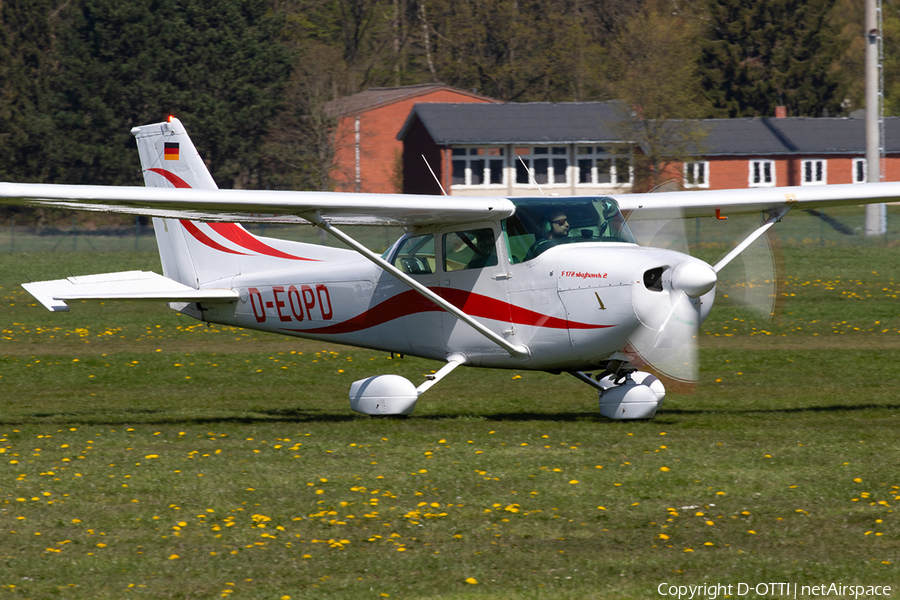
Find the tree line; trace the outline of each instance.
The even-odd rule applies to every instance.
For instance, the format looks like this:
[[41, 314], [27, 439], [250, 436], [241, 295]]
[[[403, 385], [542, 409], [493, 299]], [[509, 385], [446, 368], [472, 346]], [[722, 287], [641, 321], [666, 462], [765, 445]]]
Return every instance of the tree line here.
[[[183, 120], [221, 187], [329, 189], [329, 134], [335, 119], [323, 109], [329, 100], [369, 88], [438, 82], [509, 102], [622, 100], [647, 119], [773, 116], [777, 105], [785, 105], [789, 116], [845, 115], [863, 106], [863, 4], [861, 0], [706, 0], [697, 3], [679, 0], [129, 0], [0, 0], [0, 180], [140, 186], [142, 177], [129, 129], [174, 114]], [[886, 105], [889, 114], [900, 114], [900, 78], [893, 67], [900, 58], [900, 14], [892, 3], [885, 3]]]

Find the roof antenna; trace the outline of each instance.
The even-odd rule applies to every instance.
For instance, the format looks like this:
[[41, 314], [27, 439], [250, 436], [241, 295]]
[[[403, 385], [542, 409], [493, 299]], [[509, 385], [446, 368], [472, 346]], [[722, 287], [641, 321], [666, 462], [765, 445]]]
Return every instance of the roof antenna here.
[[516, 156], [521, 163], [525, 169], [528, 174], [531, 181], [540, 191], [542, 196], [547, 196], [536, 181], [532, 173], [530, 168], [528, 166], [524, 161], [521, 156]]
[[441, 184], [435, 173], [428, 162], [427, 158], [422, 154], [423, 159], [430, 172], [441, 190], [444, 196], [448, 195]]

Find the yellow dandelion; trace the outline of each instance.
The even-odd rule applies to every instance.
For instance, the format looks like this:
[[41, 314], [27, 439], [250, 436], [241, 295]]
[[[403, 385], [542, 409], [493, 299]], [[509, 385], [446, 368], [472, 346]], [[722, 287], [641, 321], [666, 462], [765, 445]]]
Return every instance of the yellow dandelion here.
[[475, 578], [471, 577], [468, 578], [464, 581], [469, 584], [477, 584], [478, 582]]
[[671, 471], [670, 470], [670, 468], [664, 466], [660, 468], [660, 471], [665, 472]]
[[176, 554], [171, 554], [168, 558], [169, 560], [173, 560], [181, 558]]

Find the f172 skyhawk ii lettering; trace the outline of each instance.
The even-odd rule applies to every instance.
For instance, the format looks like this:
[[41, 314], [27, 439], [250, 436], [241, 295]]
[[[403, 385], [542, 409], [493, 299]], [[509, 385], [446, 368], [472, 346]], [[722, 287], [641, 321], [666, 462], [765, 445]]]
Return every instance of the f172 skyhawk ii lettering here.
[[[376, 375], [351, 384], [350, 408], [369, 415], [411, 415], [419, 397], [458, 366], [567, 372], [599, 391], [600, 414], [616, 419], [652, 418], [664, 399], [665, 387], [650, 371], [663, 372], [677, 379], [693, 378], [696, 331], [713, 306], [718, 272], [794, 207], [812, 208], [898, 201], [900, 184], [888, 183], [593, 196], [523, 198], [345, 194], [318, 192], [219, 190], [179, 120], [172, 118], [165, 122], [133, 128], [147, 187], [121, 187], [1, 183], [0, 202], [152, 216], [164, 274], [132, 271], [23, 284], [50, 311], [68, 311], [67, 301], [154, 299], [198, 320], [435, 359], [446, 364], [419, 386], [398, 375]], [[755, 214], [763, 215], [763, 224], [714, 265], [674, 250], [637, 245], [631, 226], [652, 219]], [[235, 222], [311, 223], [346, 244], [344, 249], [255, 236]], [[404, 226], [406, 233], [383, 254], [376, 254], [338, 228], [348, 224]]]

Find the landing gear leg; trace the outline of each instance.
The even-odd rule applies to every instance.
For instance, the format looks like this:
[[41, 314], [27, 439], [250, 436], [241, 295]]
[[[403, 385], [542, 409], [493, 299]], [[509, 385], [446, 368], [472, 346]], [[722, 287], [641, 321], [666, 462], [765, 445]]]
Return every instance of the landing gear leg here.
[[374, 416], [409, 415], [413, 413], [418, 397], [460, 365], [466, 362], [466, 357], [458, 352], [445, 357], [448, 363], [436, 373], [427, 377], [425, 382], [417, 387], [407, 379], [398, 375], [382, 375], [370, 377], [353, 383], [349, 393], [351, 409], [357, 412]]

